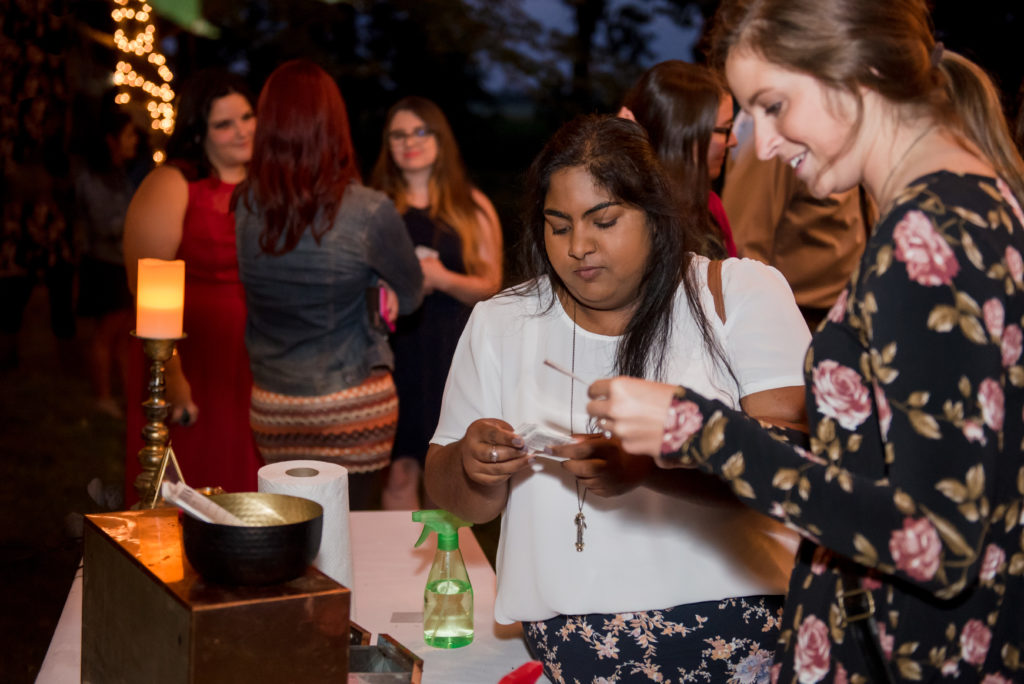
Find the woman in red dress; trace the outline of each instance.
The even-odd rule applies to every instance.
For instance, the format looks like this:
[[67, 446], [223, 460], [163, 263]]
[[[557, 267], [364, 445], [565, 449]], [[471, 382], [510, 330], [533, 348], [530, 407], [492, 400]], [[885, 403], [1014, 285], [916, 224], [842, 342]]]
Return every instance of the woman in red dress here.
[[[235, 186], [244, 179], [251, 154], [256, 121], [248, 90], [241, 79], [223, 71], [205, 71], [184, 85], [177, 108], [177, 123], [167, 148], [168, 162], [149, 173], [132, 199], [126, 218], [124, 249], [130, 289], [135, 293], [138, 258], [183, 259], [186, 263], [184, 330], [187, 337], [178, 343], [176, 355], [167, 363], [166, 381], [171, 440], [185, 480], [193, 486], [219, 486], [228, 491], [253, 491], [256, 487], [256, 473], [262, 462], [255, 447], [249, 425], [250, 368], [244, 341], [246, 306], [237, 266], [234, 217], [228, 206]], [[140, 431], [144, 421], [141, 406], [145, 383], [141, 348], [138, 344], [140, 364], [132, 364], [139, 374], [127, 387], [126, 396], [139, 398], [127, 404], [126, 500], [137, 498], [132, 484], [141, 469], [137, 454], [142, 445]]]

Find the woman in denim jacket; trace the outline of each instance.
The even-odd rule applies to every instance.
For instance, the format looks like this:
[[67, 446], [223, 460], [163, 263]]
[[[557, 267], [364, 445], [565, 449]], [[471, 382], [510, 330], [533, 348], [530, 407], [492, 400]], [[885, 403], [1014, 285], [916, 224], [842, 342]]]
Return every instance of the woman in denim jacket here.
[[[249, 311], [246, 335], [253, 375], [251, 422], [258, 447], [267, 463], [300, 458], [337, 462], [349, 470], [350, 506], [359, 509], [376, 505], [380, 475], [388, 464], [398, 416], [398, 400], [391, 377], [392, 357], [385, 334], [370, 321], [378, 313], [388, 321], [415, 309], [422, 300], [422, 273], [400, 215], [386, 195], [360, 185], [343, 98], [331, 77], [314, 63], [296, 59], [277, 68], [268, 79], [259, 98], [258, 113], [266, 124], [257, 130], [249, 177], [238, 190], [236, 216], [239, 265]], [[367, 292], [374, 292], [368, 312]]]

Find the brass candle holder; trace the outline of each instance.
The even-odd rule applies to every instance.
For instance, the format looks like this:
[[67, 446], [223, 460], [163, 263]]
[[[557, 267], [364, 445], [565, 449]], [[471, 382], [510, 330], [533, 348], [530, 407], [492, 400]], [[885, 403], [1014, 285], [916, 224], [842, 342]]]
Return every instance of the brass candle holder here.
[[[137, 338], [142, 341], [144, 354], [150, 362], [150, 370], [147, 385], [147, 397], [142, 403], [146, 420], [141, 432], [144, 443], [138, 454], [141, 470], [134, 483], [134, 487], [140, 499], [139, 509], [155, 508], [160, 500], [159, 486], [170, 460], [181, 480], [180, 469], [171, 449], [169, 430], [166, 424], [169, 406], [164, 396], [166, 388], [165, 379], [166, 362], [172, 357], [177, 340], [184, 339], [184, 335], [178, 338], [163, 339]], [[132, 335], [138, 337], [133, 330]]]

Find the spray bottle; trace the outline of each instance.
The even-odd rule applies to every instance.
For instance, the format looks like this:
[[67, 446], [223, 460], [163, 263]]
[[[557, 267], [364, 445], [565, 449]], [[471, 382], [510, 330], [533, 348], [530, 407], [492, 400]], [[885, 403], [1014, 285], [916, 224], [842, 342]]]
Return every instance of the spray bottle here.
[[437, 533], [437, 549], [428, 577], [424, 595], [424, 640], [428, 645], [440, 648], [455, 648], [467, 645], [473, 641], [473, 592], [458, 544], [458, 528], [472, 525], [445, 510], [422, 510], [411, 513], [413, 520], [424, 524], [423, 532], [414, 546], [421, 545], [432, 531]]

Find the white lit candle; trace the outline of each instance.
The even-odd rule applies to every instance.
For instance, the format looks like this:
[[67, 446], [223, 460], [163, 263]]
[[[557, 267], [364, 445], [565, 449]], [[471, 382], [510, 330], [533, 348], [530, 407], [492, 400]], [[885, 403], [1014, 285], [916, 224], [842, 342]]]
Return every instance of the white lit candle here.
[[176, 339], [182, 337], [183, 329], [184, 289], [185, 263], [181, 260], [168, 261], [150, 258], [143, 258], [138, 261], [137, 311], [136, 334], [139, 338], [157, 339]]

